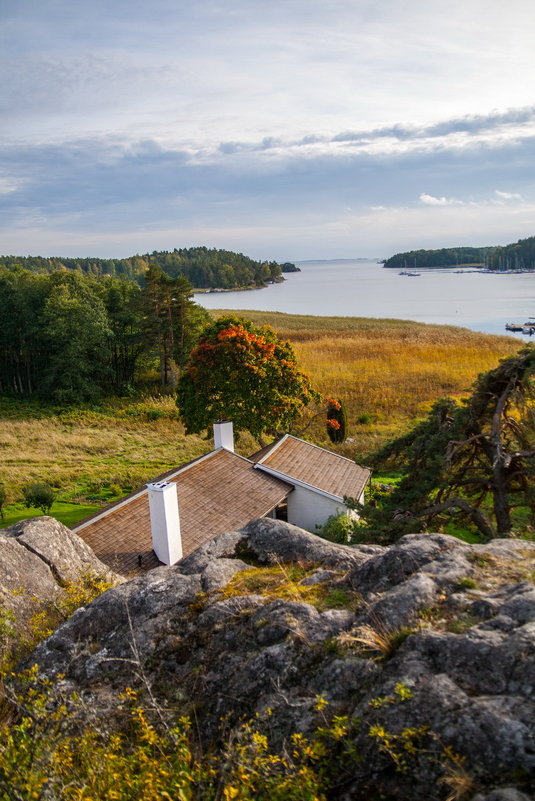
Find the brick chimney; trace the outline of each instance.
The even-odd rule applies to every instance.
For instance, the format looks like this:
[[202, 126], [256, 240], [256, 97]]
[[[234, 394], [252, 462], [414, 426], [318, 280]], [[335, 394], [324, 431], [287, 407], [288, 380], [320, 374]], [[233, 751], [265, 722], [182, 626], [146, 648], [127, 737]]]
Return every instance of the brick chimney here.
[[233, 422], [229, 420], [220, 420], [213, 423], [214, 441], [214, 445], [215, 449], [222, 448], [234, 452]]
[[178, 504], [177, 487], [174, 482], [160, 482], [147, 484], [149, 503], [152, 538], [153, 550], [160, 561], [167, 565], [172, 565], [179, 561], [183, 556]]

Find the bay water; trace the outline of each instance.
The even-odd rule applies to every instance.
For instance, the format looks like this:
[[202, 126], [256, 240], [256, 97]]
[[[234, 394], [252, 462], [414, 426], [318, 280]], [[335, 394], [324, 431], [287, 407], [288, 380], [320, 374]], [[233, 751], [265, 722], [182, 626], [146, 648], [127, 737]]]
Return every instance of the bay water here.
[[[207, 308], [272, 311], [319, 316], [342, 316], [403, 319], [426, 323], [455, 325], [486, 333], [506, 334], [505, 323], [522, 323], [535, 316], [535, 273], [511, 274], [479, 272], [474, 269], [419, 269], [417, 276], [401, 275], [399, 270], [385, 267], [375, 260], [356, 259], [352, 260], [313, 261], [294, 262], [302, 272], [284, 274], [285, 282], [253, 290], [197, 293], [194, 300]], [[517, 334], [518, 339], [530, 341], [529, 335]]]

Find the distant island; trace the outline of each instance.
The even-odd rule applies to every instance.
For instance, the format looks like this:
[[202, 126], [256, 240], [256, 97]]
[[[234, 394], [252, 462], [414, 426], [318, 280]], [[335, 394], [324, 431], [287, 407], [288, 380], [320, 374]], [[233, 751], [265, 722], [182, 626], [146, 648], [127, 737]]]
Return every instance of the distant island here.
[[500, 272], [528, 272], [535, 271], [535, 237], [530, 237], [505, 246], [443, 248], [435, 250], [427, 250], [421, 249], [395, 254], [383, 262], [385, 268], [407, 269], [453, 267], [473, 267], [486, 270]]
[[297, 267], [294, 263], [290, 262], [286, 262], [281, 265], [281, 269], [282, 273], [288, 273], [299, 272], [301, 271], [299, 267]]
[[154, 251], [150, 254], [136, 255], [124, 259], [44, 257], [36, 256], [0, 256], [0, 265], [10, 269], [20, 267], [35, 273], [46, 274], [61, 270], [71, 270], [95, 276], [111, 276], [122, 277], [143, 283], [145, 274], [150, 266], [158, 266], [173, 279], [182, 274], [197, 289], [229, 289], [262, 287], [269, 283], [283, 281], [282, 272], [294, 272], [300, 269], [288, 261], [283, 266], [274, 261], [264, 262], [254, 260], [240, 253], [219, 249], [200, 246], [198, 247], [175, 249], [171, 251]]

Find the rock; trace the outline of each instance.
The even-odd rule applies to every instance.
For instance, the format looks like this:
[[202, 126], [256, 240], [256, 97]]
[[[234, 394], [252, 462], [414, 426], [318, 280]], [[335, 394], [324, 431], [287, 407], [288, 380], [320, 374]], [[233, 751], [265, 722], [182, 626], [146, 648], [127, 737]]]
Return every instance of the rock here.
[[121, 578], [111, 573], [106, 565], [100, 562], [89, 547], [66, 527], [53, 518], [47, 516], [22, 521], [0, 531], [0, 599], [3, 607], [11, 611], [15, 617], [15, 628], [22, 629], [43, 604], [55, 601], [67, 581], [76, 581], [81, 575], [90, 573], [110, 581], [121, 581]]
[[110, 572], [109, 568], [100, 561], [89, 546], [82, 539], [61, 523], [52, 517], [44, 516], [25, 520], [3, 530], [3, 534], [8, 537], [15, 538], [18, 543], [37, 556], [49, 566], [54, 575], [60, 583], [75, 581], [84, 573], [92, 573], [116, 581], [119, 577]]
[[526, 795], [513, 787], [504, 787], [493, 790], [489, 793], [483, 794], [479, 793], [472, 798], [472, 801], [532, 801], [532, 797]]
[[[459, 763], [474, 782], [473, 801], [523, 801], [535, 792], [535, 591], [530, 576], [535, 568], [535, 549], [509, 540], [481, 548], [438, 534], [407, 536], [391, 547], [337, 545], [283, 523], [264, 519], [215, 539], [174, 567], [157, 569], [108, 591], [85, 609], [78, 612], [33, 652], [31, 659], [48, 678], [61, 673], [105, 725], [118, 713], [118, 693], [127, 686], [151, 687], [152, 701], [181, 715], [195, 711], [195, 729], [207, 749], [236, 734], [244, 720], [253, 719], [268, 732], [272, 747], [282, 749], [295, 731], [310, 737], [337, 715], [353, 720], [351, 746], [358, 755], [340, 775], [335, 796], [342, 801], [360, 801], [380, 797], [414, 801], [446, 798], [450, 790], [443, 782]], [[220, 590], [240, 570], [280, 563], [317, 565], [309, 580], [295, 586], [305, 596], [282, 593], [221, 594]], [[354, 632], [365, 623], [386, 638], [385, 647], [365, 648]], [[459, 580], [468, 575], [478, 589], [459, 590]], [[402, 626], [411, 626], [411, 635], [395, 640]], [[499, 559], [504, 578], [490, 565], [489, 559]]]

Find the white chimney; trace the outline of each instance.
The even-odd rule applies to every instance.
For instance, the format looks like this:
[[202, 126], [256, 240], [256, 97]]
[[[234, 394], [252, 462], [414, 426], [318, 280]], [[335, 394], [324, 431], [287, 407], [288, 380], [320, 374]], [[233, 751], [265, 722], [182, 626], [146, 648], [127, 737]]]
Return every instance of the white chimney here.
[[160, 482], [147, 484], [149, 503], [153, 550], [160, 561], [167, 565], [172, 565], [179, 561], [183, 556], [178, 504], [177, 487], [174, 482]]
[[213, 423], [214, 439], [214, 443], [215, 449], [222, 448], [234, 452], [233, 422], [229, 420], [220, 420]]

